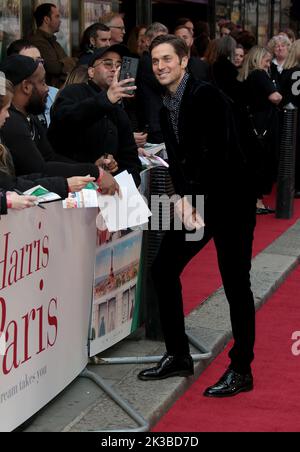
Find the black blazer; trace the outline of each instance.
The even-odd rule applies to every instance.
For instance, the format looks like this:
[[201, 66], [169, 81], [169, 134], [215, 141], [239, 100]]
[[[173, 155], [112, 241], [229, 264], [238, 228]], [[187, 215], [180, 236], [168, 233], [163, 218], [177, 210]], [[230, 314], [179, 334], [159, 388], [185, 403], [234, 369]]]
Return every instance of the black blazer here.
[[168, 111], [164, 106], [161, 113], [161, 123], [169, 159], [171, 176], [177, 193], [181, 195], [202, 194], [221, 191], [222, 194], [226, 188], [234, 188], [238, 191], [240, 182], [245, 178], [246, 162], [238, 140], [231, 107], [227, 99], [217, 88], [207, 83], [196, 81], [190, 78], [186, 87], [181, 104], [179, 116], [179, 143], [177, 142], [169, 116]]

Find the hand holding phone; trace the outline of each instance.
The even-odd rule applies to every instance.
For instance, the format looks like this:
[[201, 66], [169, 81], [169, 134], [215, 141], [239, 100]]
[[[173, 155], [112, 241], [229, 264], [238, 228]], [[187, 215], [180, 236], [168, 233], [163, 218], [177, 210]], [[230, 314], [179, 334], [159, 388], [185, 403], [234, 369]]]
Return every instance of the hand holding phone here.
[[[134, 79], [134, 82], [129, 82], [127, 86], [134, 86], [138, 68], [139, 60], [136, 58], [128, 57], [124, 56], [122, 60], [122, 64], [120, 74], [119, 81], [121, 81], [129, 79]], [[134, 94], [134, 90], [130, 91], [127, 91], [128, 94], [133, 95]]]
[[[120, 68], [115, 72], [113, 80], [107, 92], [107, 96], [109, 100], [112, 104], [115, 104], [124, 98], [132, 98], [134, 94], [128, 94], [132, 92], [133, 92], [137, 89], [135, 85], [135, 79], [133, 78], [121, 80], [119, 80], [120, 74]], [[132, 86], [127, 86], [130, 84]]]

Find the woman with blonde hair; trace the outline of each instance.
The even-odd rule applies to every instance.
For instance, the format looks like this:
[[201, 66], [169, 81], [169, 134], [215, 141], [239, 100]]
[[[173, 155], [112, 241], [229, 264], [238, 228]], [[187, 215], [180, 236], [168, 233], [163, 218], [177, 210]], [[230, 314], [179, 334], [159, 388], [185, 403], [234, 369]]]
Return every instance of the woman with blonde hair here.
[[278, 124], [278, 111], [277, 107], [283, 98], [269, 75], [269, 72], [272, 56], [270, 52], [267, 48], [255, 46], [247, 55], [238, 80], [244, 82], [244, 99], [246, 115], [245, 116], [244, 144], [249, 159], [252, 164], [256, 180], [255, 180], [258, 192], [257, 214], [266, 214], [274, 211], [265, 206], [263, 202], [263, 195], [269, 194], [276, 179], [277, 173], [277, 161], [278, 154], [277, 149], [279, 141], [277, 134], [279, 129]]
[[289, 55], [284, 64], [282, 73], [280, 77], [280, 86], [281, 92], [283, 96], [283, 106], [291, 102], [299, 108], [300, 106], [300, 92], [297, 85], [299, 89], [299, 83], [297, 84], [298, 79], [299, 81], [300, 61], [300, 40], [297, 40], [292, 44]]

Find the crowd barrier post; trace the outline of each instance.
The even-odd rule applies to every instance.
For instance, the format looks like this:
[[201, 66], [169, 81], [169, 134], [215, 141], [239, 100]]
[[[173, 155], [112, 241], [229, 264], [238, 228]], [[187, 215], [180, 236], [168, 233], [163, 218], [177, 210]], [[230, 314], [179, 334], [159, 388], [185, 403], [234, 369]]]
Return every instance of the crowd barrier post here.
[[278, 178], [277, 191], [276, 214], [276, 218], [281, 219], [288, 219], [292, 218], [294, 211], [295, 176], [296, 154], [297, 128], [298, 109], [291, 103], [284, 107], [283, 112], [282, 128], [281, 133]]
[[[146, 338], [152, 340], [158, 340], [162, 339], [162, 332], [161, 328], [157, 296], [151, 277], [151, 267], [156, 256], [165, 233], [163, 230], [152, 230], [150, 223], [149, 226], [149, 230], [144, 232], [145, 247], [144, 250], [145, 269], [144, 282], [145, 317], [145, 326]], [[147, 195], [149, 203], [149, 207], [154, 217], [159, 218], [160, 225], [164, 224], [163, 213], [160, 206], [155, 206], [151, 205], [151, 196], [156, 196], [167, 195], [171, 197], [173, 196], [175, 192], [173, 186], [168, 170], [163, 167], [155, 167], [146, 173], [148, 189], [147, 190]], [[154, 211], [155, 207], [159, 211]], [[171, 210], [171, 216], [174, 214]]]

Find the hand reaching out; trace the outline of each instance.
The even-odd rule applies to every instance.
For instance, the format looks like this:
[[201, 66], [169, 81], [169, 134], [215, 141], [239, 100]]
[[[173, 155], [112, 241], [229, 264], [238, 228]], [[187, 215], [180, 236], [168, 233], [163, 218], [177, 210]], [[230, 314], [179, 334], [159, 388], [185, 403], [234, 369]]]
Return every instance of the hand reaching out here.
[[20, 195], [14, 192], [7, 192], [8, 199], [11, 203], [11, 208], [18, 210], [21, 210], [27, 208], [36, 206], [37, 198], [38, 197], [25, 195]]
[[68, 178], [67, 180], [70, 192], [74, 193], [80, 191], [85, 188], [88, 183], [96, 181], [94, 177], [86, 176], [76, 176], [74, 177]]

